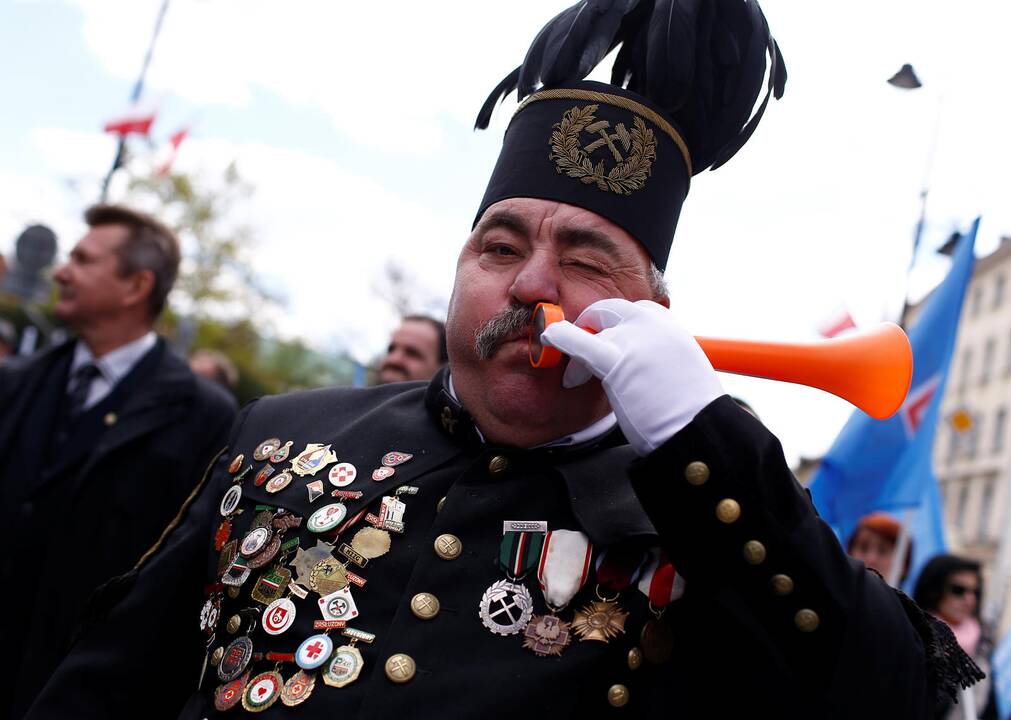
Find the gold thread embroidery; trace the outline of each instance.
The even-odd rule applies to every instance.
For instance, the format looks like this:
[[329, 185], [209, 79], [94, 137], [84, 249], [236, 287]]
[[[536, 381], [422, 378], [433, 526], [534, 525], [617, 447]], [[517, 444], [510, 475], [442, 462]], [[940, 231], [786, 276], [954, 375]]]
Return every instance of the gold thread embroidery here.
[[664, 118], [648, 107], [628, 98], [611, 94], [579, 89], [550, 89], [539, 91], [528, 97], [521, 103], [516, 111], [517, 114], [530, 104], [542, 100], [563, 99], [586, 100], [598, 103], [603, 103], [626, 109], [644, 117], [658, 127], [673, 140], [681, 152], [689, 177], [693, 176], [693, 171], [690, 153], [686, 143], [676, 129]]
[[[549, 142], [551, 149], [549, 156], [555, 163], [557, 172], [579, 180], [585, 184], [594, 184], [601, 190], [626, 196], [643, 187], [651, 172], [652, 163], [656, 158], [656, 140], [653, 132], [640, 117], [635, 116], [631, 132], [621, 122], [610, 132], [610, 121], [596, 119], [594, 115], [599, 106], [595, 104], [582, 107], [575, 107], [565, 112], [560, 122], [555, 124]], [[602, 159], [594, 164], [589, 155], [606, 146], [615, 162], [614, 166], [607, 170]], [[601, 136], [584, 147], [580, 146], [580, 133], [585, 132]]]

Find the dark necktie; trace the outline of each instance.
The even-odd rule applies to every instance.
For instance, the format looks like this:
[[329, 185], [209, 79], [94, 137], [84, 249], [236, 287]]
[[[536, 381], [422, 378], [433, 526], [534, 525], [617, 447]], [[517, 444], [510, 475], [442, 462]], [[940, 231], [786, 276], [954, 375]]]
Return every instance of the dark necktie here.
[[89, 394], [93, 381], [101, 375], [95, 364], [89, 362], [79, 367], [72, 375], [67, 395], [67, 416], [75, 419], [83, 410]]

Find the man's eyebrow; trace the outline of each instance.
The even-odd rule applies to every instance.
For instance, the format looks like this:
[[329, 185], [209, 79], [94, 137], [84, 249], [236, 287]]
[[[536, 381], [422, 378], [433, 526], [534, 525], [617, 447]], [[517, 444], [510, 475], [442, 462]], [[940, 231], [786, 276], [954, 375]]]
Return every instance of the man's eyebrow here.
[[557, 232], [558, 241], [564, 245], [596, 249], [615, 257], [620, 255], [617, 243], [603, 232], [586, 228], [563, 228]]
[[530, 229], [528, 224], [523, 217], [507, 210], [497, 210], [488, 214], [482, 218], [478, 225], [478, 229], [482, 232], [486, 232], [498, 228], [503, 228], [509, 230], [525, 237], [529, 236]]

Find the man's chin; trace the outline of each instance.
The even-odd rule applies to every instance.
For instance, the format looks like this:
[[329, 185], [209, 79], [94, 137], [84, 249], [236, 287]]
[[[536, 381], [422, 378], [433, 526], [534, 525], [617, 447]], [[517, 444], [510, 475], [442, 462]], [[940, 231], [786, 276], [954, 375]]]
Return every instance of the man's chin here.
[[377, 374], [378, 381], [382, 384], [386, 384], [406, 381], [409, 379], [406, 373], [399, 370], [388, 369], [386, 370], [380, 370]]
[[76, 315], [74, 305], [70, 301], [59, 300], [53, 309], [54, 316], [61, 322], [65, 324], [70, 324], [74, 322]]

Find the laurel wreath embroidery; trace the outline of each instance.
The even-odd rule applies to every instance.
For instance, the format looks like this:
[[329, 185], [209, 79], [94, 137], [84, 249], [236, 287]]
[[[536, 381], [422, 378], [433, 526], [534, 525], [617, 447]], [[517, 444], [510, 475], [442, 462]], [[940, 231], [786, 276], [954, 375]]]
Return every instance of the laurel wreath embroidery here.
[[[606, 171], [602, 160], [594, 164], [580, 143], [580, 133], [592, 125], [607, 127], [607, 122], [594, 123], [598, 104], [576, 107], [565, 112], [560, 122], [555, 124], [549, 142], [551, 149], [549, 157], [555, 162], [557, 172], [578, 179], [585, 184], [594, 184], [601, 190], [623, 195], [628, 195], [644, 186], [646, 180], [651, 174], [651, 166], [656, 157], [656, 142], [654, 134], [640, 117], [636, 116], [630, 133], [622, 124], [618, 124], [616, 135], [629, 152], [625, 159]], [[590, 145], [598, 147], [604, 143], [599, 140]]]

